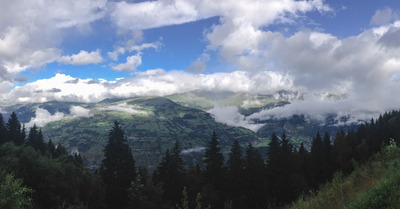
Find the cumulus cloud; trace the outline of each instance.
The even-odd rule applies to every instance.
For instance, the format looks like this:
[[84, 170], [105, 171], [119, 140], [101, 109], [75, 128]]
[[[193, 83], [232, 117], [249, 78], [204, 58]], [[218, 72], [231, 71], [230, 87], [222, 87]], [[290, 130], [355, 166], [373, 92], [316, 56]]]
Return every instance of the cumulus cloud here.
[[54, 114], [53, 115], [49, 113], [46, 109], [38, 108], [37, 108], [35, 112], [35, 117], [32, 117], [30, 121], [24, 125], [28, 128], [32, 127], [35, 123], [37, 127], [42, 127], [46, 124], [50, 122], [58, 121], [63, 119], [65, 115], [63, 114], [65, 113], [57, 112]]
[[77, 2], [69, 1], [58, 1], [44, 0], [39, 3], [26, 0], [22, 1], [11, 1], [3, 2], [0, 11], [0, 81], [9, 80], [19, 73], [31, 68], [39, 68], [44, 65], [56, 61], [60, 56], [61, 50], [57, 48], [62, 39], [61, 31], [64, 29], [83, 26], [102, 18], [106, 15], [107, 0], [85, 0]]
[[94, 115], [90, 114], [90, 109], [87, 109], [80, 106], [73, 106], [71, 107], [70, 108], [70, 114], [74, 117], [90, 117]]
[[[185, 23], [213, 17], [220, 17], [220, 22], [206, 32], [206, 38], [209, 42], [208, 49], [217, 50], [221, 56], [229, 62], [234, 63], [240, 70], [265, 70], [267, 65], [262, 52], [266, 50], [264, 47], [265, 37], [265, 28], [272, 24], [279, 22], [294, 22], [299, 15], [312, 11], [326, 12], [332, 10], [321, 0], [303, 1], [287, 0], [289, 1], [273, 0], [266, 1], [248, 0], [238, 0], [212, 1], [204, 0], [194, 1], [172, 0], [170, 1], [148, 1], [136, 3], [118, 2], [113, 4], [110, 15], [113, 22], [120, 28], [133, 31]], [[205, 68], [205, 62], [201, 60], [196, 60], [187, 70], [199, 72]]]
[[142, 63], [142, 58], [140, 53], [138, 53], [138, 54], [130, 56], [127, 57], [125, 63], [121, 63], [117, 65], [111, 68], [117, 71], [121, 71], [126, 72], [135, 71], [137, 67], [141, 65]]
[[104, 61], [102, 57], [99, 49], [98, 49], [95, 51], [89, 52], [82, 50], [77, 54], [76, 54], [69, 56], [63, 56], [59, 58], [58, 62], [60, 62], [64, 64], [79, 65], [98, 64]]

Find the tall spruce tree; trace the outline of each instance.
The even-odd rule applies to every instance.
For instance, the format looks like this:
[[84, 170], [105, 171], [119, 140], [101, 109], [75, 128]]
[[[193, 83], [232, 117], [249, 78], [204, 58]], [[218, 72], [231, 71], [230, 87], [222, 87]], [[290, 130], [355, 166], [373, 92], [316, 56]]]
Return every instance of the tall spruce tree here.
[[0, 112], [0, 145], [6, 142], [6, 128], [4, 120], [2, 115]]
[[181, 197], [181, 191], [184, 186], [183, 183], [185, 171], [184, 163], [183, 159], [181, 155], [181, 149], [178, 141], [177, 140], [171, 152], [167, 149], [166, 153], [156, 171], [153, 177], [155, 182], [158, 183], [162, 182], [164, 193], [164, 198], [167, 203], [171, 205], [178, 203]]
[[206, 205], [210, 204], [216, 208], [223, 208], [224, 204], [223, 202], [224, 198], [225, 174], [225, 170], [223, 166], [224, 164], [224, 158], [220, 148], [217, 135], [215, 131], [213, 131], [212, 135], [207, 148], [205, 152], [205, 157], [204, 161], [206, 170], [204, 174], [206, 182], [208, 185], [208, 191], [206, 191], [207, 195], [203, 196], [207, 203]]
[[37, 150], [42, 151], [40, 152], [44, 153], [46, 149], [46, 146], [43, 139], [43, 135], [41, 130], [40, 128], [38, 132], [38, 130], [36, 124], [34, 124], [34, 126], [30, 128], [28, 135], [27, 142], [27, 144], [31, 146]]
[[244, 165], [242, 155], [242, 151], [238, 140], [235, 140], [232, 145], [227, 162], [228, 176], [228, 182], [227, 187], [229, 196], [232, 201], [232, 208], [235, 209], [241, 208], [245, 208], [244, 189], [244, 180], [245, 182], [244, 175]]
[[206, 170], [205, 169], [205, 174], [208, 181], [210, 183], [214, 185], [220, 185], [224, 177], [224, 171], [223, 166], [224, 162], [224, 158], [220, 148], [217, 135], [215, 131], [213, 131], [211, 139], [209, 143], [208, 147], [205, 152], [205, 157], [204, 161]]
[[12, 112], [6, 125], [6, 133], [7, 141], [12, 141], [16, 144], [14, 145], [21, 145], [24, 143], [25, 137], [25, 130], [23, 129], [22, 128], [17, 116], [15, 112]]
[[135, 179], [136, 175], [135, 162], [132, 155], [130, 147], [126, 144], [126, 140], [124, 132], [117, 121], [115, 121], [114, 125], [108, 134], [109, 137], [107, 146], [105, 147], [104, 154], [104, 158], [100, 169], [100, 173], [102, 177], [105, 186], [106, 196], [106, 204], [108, 208], [122, 209], [127, 206], [128, 200], [128, 190]]
[[310, 155], [310, 177], [311, 177], [310, 181], [310, 185], [314, 188], [318, 188], [319, 184], [324, 183], [324, 173], [326, 160], [325, 159], [326, 156], [324, 152], [324, 147], [323, 142], [321, 136], [319, 132], [317, 132], [316, 136], [313, 138]]
[[246, 150], [245, 158], [244, 162], [245, 174], [245, 184], [246, 204], [247, 208], [264, 208], [267, 204], [267, 187], [268, 189], [267, 182], [265, 176], [266, 170], [264, 160], [259, 152], [250, 144], [249, 144]]

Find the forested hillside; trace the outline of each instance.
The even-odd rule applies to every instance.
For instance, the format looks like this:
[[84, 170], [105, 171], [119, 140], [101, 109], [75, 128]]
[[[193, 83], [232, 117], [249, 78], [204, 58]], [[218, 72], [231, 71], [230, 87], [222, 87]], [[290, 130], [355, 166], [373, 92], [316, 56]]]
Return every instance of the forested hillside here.
[[266, 142], [269, 137], [261, 137], [249, 130], [241, 127], [234, 127], [216, 122], [210, 114], [204, 111], [180, 105], [168, 99], [160, 97], [138, 97], [127, 99], [109, 99], [95, 104], [52, 102], [22, 105], [17, 105], [6, 108], [9, 113], [15, 110], [22, 123], [31, 125], [35, 122], [48, 121], [48, 123], [41, 123], [44, 137], [62, 145], [70, 152], [80, 152], [86, 165], [99, 166], [103, 155], [103, 149], [107, 142], [107, 132], [115, 121], [119, 121], [126, 134], [127, 142], [132, 149], [138, 165], [156, 167], [167, 148], [173, 146], [175, 140], [179, 140], [183, 149], [187, 150], [185, 155], [187, 160], [194, 161], [186, 163], [194, 165], [202, 159], [196, 158], [198, 150], [203, 150], [212, 131], [217, 131], [220, 137], [220, 142], [224, 145], [223, 152], [228, 152], [227, 148], [234, 139], [239, 139], [241, 143], [246, 144], [250, 142], [257, 144]]
[[[372, 164], [370, 158], [378, 153], [391, 153], [387, 174], [397, 165], [396, 144], [400, 139], [400, 111], [393, 111], [384, 114], [377, 119], [359, 126], [356, 130], [346, 132], [342, 131], [332, 138], [326, 133], [316, 133], [309, 151], [303, 146], [296, 150], [288, 141], [285, 134], [272, 134], [265, 160], [251, 143], [242, 147], [238, 140], [233, 140], [227, 155], [223, 155], [218, 132], [210, 133], [203, 158], [204, 166], [187, 164], [184, 160], [179, 139], [176, 140], [174, 146], [167, 148], [160, 163], [152, 174], [144, 167], [137, 167], [133, 152], [128, 145], [127, 137], [121, 125], [115, 121], [106, 134], [108, 141], [105, 147], [100, 168], [92, 173], [86, 170], [79, 155], [69, 155], [61, 145], [55, 145], [43, 137], [45, 134], [35, 126], [25, 130], [14, 112], [6, 123], [1, 116], [0, 125], [0, 166], [1, 184], [0, 207], [5, 208], [167, 208], [264, 208], [278, 208], [295, 201], [302, 193], [305, 197], [317, 193], [320, 186], [334, 178], [333, 185], [343, 176], [352, 175], [353, 170], [359, 171], [359, 166], [367, 162], [367, 166]], [[393, 179], [390, 174], [376, 189], [359, 197], [358, 202], [351, 203], [351, 207], [357, 207], [358, 203], [366, 205], [370, 204], [385, 205], [388, 199], [382, 198], [370, 203], [377, 193], [387, 192], [387, 186], [398, 179], [394, 173]], [[390, 148], [384, 148], [390, 143]]]

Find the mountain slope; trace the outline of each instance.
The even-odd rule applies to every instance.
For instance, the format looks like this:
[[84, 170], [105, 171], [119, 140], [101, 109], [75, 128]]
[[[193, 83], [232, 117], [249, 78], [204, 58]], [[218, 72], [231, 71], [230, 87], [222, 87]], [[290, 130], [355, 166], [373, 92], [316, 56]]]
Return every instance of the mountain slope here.
[[[167, 148], [171, 148], [175, 141], [179, 140], [184, 151], [190, 155], [191, 151], [204, 149], [210, 137], [213, 130], [217, 131], [222, 147], [228, 148], [234, 139], [238, 139], [244, 145], [250, 142], [254, 143], [258, 143], [265, 140], [249, 130], [238, 127], [232, 127], [215, 122], [209, 113], [196, 109], [185, 107], [175, 103], [168, 99], [160, 97], [149, 97], [145, 98], [137, 98], [107, 102], [103, 102], [96, 104], [87, 105], [83, 104], [89, 113], [84, 117], [80, 117], [72, 115], [67, 115], [67, 111], [63, 112], [66, 116], [60, 120], [47, 123], [43, 128], [46, 139], [50, 139], [54, 142], [63, 144], [68, 150], [81, 153], [87, 164], [94, 165], [100, 164], [103, 156], [103, 149], [107, 141], [107, 132], [115, 120], [119, 121], [127, 136], [128, 142], [132, 149], [135, 159], [139, 165], [157, 165], [161, 157]], [[56, 112], [64, 108], [64, 104], [60, 104], [59, 109], [55, 108]], [[188, 162], [189, 166], [195, 163], [197, 159], [187, 158], [193, 160], [193, 162]], [[33, 107], [45, 108], [46, 105], [34, 105]], [[56, 103], [51, 103], [46, 106], [56, 106]], [[75, 103], [69, 105], [80, 105]]]

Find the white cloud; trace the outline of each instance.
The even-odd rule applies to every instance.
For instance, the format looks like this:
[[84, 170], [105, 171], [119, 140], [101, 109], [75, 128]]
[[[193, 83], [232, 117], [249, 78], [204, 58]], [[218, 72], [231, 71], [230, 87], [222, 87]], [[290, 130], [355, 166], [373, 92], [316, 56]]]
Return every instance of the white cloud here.
[[390, 23], [390, 22], [399, 18], [399, 16], [397, 12], [392, 10], [391, 8], [384, 8], [386, 9], [377, 10], [371, 19], [370, 23], [374, 25], [382, 25]]
[[42, 127], [46, 124], [50, 122], [58, 121], [63, 119], [65, 115], [63, 114], [65, 113], [57, 112], [52, 115], [46, 110], [41, 108], [37, 108], [35, 114], [36, 116], [31, 118], [31, 120], [26, 124], [24, 125], [28, 128], [32, 127], [35, 123], [37, 127]]
[[83, 0], [78, 2], [72, 1], [57, 1], [47, 0], [36, 2], [25, 0], [20, 1], [10, 1], [2, 2], [0, 9], [0, 82], [12, 80], [14, 76], [28, 69], [33, 68], [38, 69], [44, 65], [55, 61], [60, 57], [61, 51], [58, 47], [61, 42], [63, 37], [61, 34], [65, 28], [69, 28], [86, 26], [88, 28], [90, 23], [103, 18], [106, 14], [107, 0]]
[[[206, 33], [206, 37], [209, 42], [208, 49], [217, 50], [223, 58], [230, 62], [235, 64], [241, 70], [265, 70], [267, 65], [262, 52], [266, 50], [264, 43], [265, 28], [270, 25], [279, 22], [294, 22], [299, 15], [308, 12], [317, 10], [323, 12], [332, 10], [320, 0], [303, 1], [287, 0], [286, 1], [278, 0], [261, 1], [255, 0], [228, 0], [220, 1], [198, 0], [180, 0], [160, 1], [148, 1], [137, 3], [128, 3], [125, 1], [114, 3], [110, 15], [113, 22], [120, 28], [133, 31], [185, 23], [213, 17], [220, 17], [220, 23], [214, 26]], [[205, 68], [204, 60], [196, 60], [188, 69], [197, 72]], [[110, 54], [114, 59], [116, 56], [116, 52]]]
[[119, 55], [124, 54], [127, 52], [132, 52], [134, 51], [139, 53], [147, 49], [153, 49], [157, 50], [160, 46], [161, 44], [159, 41], [151, 43], [145, 43], [139, 44], [141, 45], [136, 44], [136, 38], [133, 38], [133, 41], [132, 39], [127, 41], [124, 45], [116, 47], [113, 52], [108, 52], [108, 55], [112, 60], [117, 61], [119, 56]]
[[142, 60], [141, 55], [139, 52], [138, 54], [130, 56], [127, 57], [125, 63], [121, 63], [117, 65], [111, 68], [117, 71], [121, 71], [125, 72], [136, 71], [136, 68], [142, 64]]
[[210, 59], [210, 55], [203, 53], [201, 57], [200, 57], [195, 61], [191, 63], [191, 65], [186, 68], [186, 70], [192, 72], [196, 73], [200, 73], [204, 71], [206, 68], [206, 61], [207, 63]]
[[90, 117], [94, 115], [90, 114], [90, 109], [87, 109], [80, 106], [71, 106], [70, 109], [70, 114], [74, 117]]
[[97, 108], [100, 110], [111, 111], [123, 112], [131, 114], [135, 114], [148, 115], [149, 113], [148, 111], [144, 111], [140, 106], [134, 105], [130, 105], [126, 103], [121, 103], [121, 104], [109, 106], [101, 108]]
[[140, 73], [135, 77], [118, 79], [114, 81], [99, 80], [94, 82], [92, 79], [79, 79], [63, 74], [57, 74], [53, 77], [48, 79], [44, 79], [13, 88], [11, 91], [0, 92], [0, 105], [5, 105], [30, 102], [62, 101], [79, 102], [98, 102], [107, 98], [113, 98], [155, 95], [159, 96], [201, 89], [212, 91], [223, 91], [263, 93], [273, 92], [283, 89], [289, 89], [293, 88], [291, 78], [287, 76], [272, 72], [265, 71], [256, 73], [252, 73], [241, 71], [226, 73], [202, 74], [193, 74], [181, 71], [165, 71], [160, 69]]
[[137, 3], [128, 3], [124, 1], [120, 2], [114, 4], [114, 9], [111, 14], [111, 17], [116, 24], [120, 27], [128, 29], [136, 30], [140, 30], [170, 25], [186, 23], [192, 21], [198, 20], [200, 17], [195, 7], [196, 1], [176, 0], [171, 1], [149, 1]]
[[104, 61], [102, 57], [99, 49], [98, 49], [95, 51], [89, 52], [82, 50], [77, 54], [76, 54], [69, 56], [63, 56], [57, 61], [64, 64], [79, 65], [98, 64]]
[[217, 122], [223, 123], [232, 126], [238, 126], [246, 128], [251, 130], [255, 132], [259, 130], [264, 124], [256, 124], [248, 118], [243, 115], [239, 113], [239, 111], [238, 107], [230, 106], [226, 106], [228, 107], [215, 107], [209, 111]]

